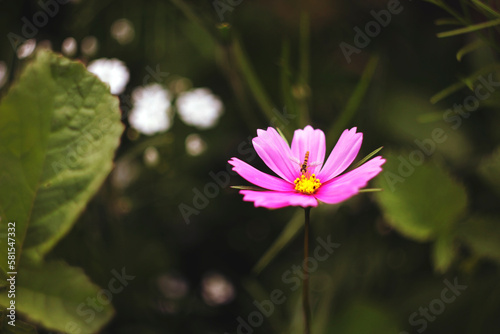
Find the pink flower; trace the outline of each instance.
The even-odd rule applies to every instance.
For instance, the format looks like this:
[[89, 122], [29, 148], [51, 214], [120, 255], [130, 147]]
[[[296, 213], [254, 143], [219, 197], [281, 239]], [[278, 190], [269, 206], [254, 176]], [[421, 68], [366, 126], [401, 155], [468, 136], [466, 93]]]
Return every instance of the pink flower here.
[[330, 204], [335, 204], [343, 201], [357, 194], [361, 188], [366, 186], [369, 180], [374, 177], [382, 170], [381, 165], [386, 162], [381, 156], [377, 156], [355, 169], [341, 175], [354, 160], [360, 150], [363, 134], [357, 132], [355, 127], [349, 130], [345, 130], [342, 134], [327, 160], [324, 162], [326, 149], [324, 132], [318, 129], [314, 129], [309, 125], [302, 129], [296, 130], [292, 141], [291, 148], [275, 129], [270, 127], [266, 130], [257, 130], [257, 136], [252, 141], [257, 154], [278, 177], [264, 173], [237, 158], [232, 158], [229, 162], [237, 173], [248, 181], [259, 187], [265, 188], [261, 191], [257, 190], [240, 190], [244, 200], [254, 202], [255, 207], [278, 208], [289, 206], [316, 207], [319, 201]]

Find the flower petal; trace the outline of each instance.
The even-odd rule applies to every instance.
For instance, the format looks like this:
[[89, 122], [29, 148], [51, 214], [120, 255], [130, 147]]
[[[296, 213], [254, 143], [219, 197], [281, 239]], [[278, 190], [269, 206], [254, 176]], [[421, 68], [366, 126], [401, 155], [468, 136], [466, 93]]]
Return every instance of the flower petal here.
[[353, 161], [357, 155], [360, 149], [363, 137], [363, 133], [356, 133], [357, 128], [355, 127], [349, 130], [344, 130], [337, 143], [328, 158], [321, 171], [316, 176], [323, 182], [327, 182], [347, 169], [347, 168]]
[[241, 176], [248, 181], [260, 187], [271, 190], [280, 191], [294, 191], [294, 185], [284, 180], [267, 174], [260, 171], [243, 161], [237, 158], [233, 158], [227, 162], [233, 166], [233, 170], [235, 171]]
[[387, 161], [380, 156], [377, 156], [359, 167], [324, 184], [320, 187], [315, 195], [316, 198], [321, 201], [330, 204], [335, 204], [343, 201], [358, 193], [360, 188], [365, 187], [369, 180], [378, 174], [382, 170], [381, 165]]
[[274, 128], [269, 127], [267, 130], [258, 130], [257, 132], [258, 136], [253, 139], [252, 142], [255, 149], [260, 158], [264, 161], [269, 168], [282, 178], [293, 183], [296, 177], [296, 173], [294, 173], [294, 164], [291, 159], [292, 155], [289, 146]]
[[290, 206], [316, 207], [318, 203], [316, 199], [312, 196], [294, 192], [286, 192], [264, 191], [241, 190], [240, 193], [244, 195], [243, 201], [254, 202], [255, 207], [263, 207], [267, 208], [274, 209]]
[[[326, 146], [325, 141], [325, 136], [324, 132], [318, 129], [314, 129], [309, 125], [303, 129], [299, 129], [294, 132], [291, 148], [293, 156], [302, 163], [304, 160], [306, 152], [310, 151], [308, 163], [313, 165], [307, 169], [310, 174], [317, 173], [320, 169], [324, 162]], [[297, 166], [298, 169], [297, 178], [300, 173], [300, 166]]]

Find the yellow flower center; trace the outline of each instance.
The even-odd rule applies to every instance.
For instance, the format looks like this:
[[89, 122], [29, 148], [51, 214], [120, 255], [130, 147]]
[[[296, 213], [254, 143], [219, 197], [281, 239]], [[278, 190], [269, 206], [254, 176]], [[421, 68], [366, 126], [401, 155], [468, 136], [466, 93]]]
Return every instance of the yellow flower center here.
[[301, 176], [294, 181], [295, 185], [295, 190], [301, 193], [307, 194], [309, 195], [314, 193], [321, 185], [320, 180], [316, 178], [315, 174], [313, 174], [309, 177], [305, 176], [307, 175], [302, 174]]

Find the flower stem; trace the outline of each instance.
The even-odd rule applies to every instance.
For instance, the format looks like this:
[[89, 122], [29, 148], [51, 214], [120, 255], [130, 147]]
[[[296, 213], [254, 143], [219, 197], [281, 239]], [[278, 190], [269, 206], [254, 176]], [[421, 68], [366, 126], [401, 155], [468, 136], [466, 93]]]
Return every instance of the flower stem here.
[[303, 283], [303, 307], [305, 322], [305, 334], [310, 334], [311, 312], [310, 308], [309, 295], [309, 275], [307, 263], [307, 260], [309, 256], [309, 234], [310, 212], [310, 206], [305, 209], [305, 219], [304, 242], [304, 260], [302, 265], [303, 269], [304, 278]]

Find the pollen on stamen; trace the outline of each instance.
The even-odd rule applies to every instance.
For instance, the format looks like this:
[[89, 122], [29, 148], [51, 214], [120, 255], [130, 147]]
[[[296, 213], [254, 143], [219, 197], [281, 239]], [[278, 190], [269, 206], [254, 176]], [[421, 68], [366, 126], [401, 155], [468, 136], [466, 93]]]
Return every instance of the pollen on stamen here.
[[313, 174], [309, 177], [305, 176], [307, 175], [302, 174], [301, 176], [294, 181], [295, 186], [295, 190], [298, 192], [310, 195], [314, 193], [321, 185], [320, 180], [316, 178], [315, 174]]

